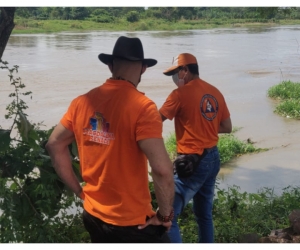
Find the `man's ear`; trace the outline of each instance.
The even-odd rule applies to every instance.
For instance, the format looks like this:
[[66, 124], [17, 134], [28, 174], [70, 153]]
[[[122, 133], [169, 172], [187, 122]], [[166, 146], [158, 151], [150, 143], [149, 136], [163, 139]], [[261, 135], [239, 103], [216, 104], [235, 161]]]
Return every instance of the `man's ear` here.
[[147, 65], [142, 65], [142, 69], [141, 74], [142, 74], [146, 71], [147, 67]]
[[113, 64], [109, 63], [108, 66], [111, 73], [113, 73]]

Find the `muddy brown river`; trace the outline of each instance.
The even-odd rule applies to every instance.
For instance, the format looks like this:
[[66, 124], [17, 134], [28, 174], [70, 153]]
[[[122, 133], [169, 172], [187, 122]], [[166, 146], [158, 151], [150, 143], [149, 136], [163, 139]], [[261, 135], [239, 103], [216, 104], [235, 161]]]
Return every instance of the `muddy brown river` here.
[[[29, 107], [27, 111], [30, 122], [43, 122], [46, 129], [56, 125], [73, 98], [103, 83], [110, 75], [108, 68], [98, 60], [98, 53], [111, 53], [116, 40], [121, 35], [140, 38], [144, 46], [145, 57], [158, 59], [158, 64], [146, 71], [138, 88], [154, 101], [159, 108], [175, 86], [170, 78], [162, 74], [163, 70], [170, 66], [173, 58], [180, 53], [186, 52], [194, 54], [198, 59], [200, 75], [202, 79], [211, 83], [221, 90], [224, 95], [231, 113], [233, 126], [241, 128], [235, 135], [241, 140], [251, 139], [256, 147], [269, 148], [266, 152], [241, 156], [223, 165], [218, 177], [220, 189], [235, 185], [239, 186], [241, 191], [254, 192], [264, 187], [272, 188], [278, 193], [287, 186], [300, 186], [300, 122], [276, 115], [273, 111], [277, 103], [267, 97], [267, 90], [283, 80], [300, 81], [300, 26], [282, 26], [267, 28], [243, 28], [179, 31], [110, 32], [96, 31], [77, 33], [68, 32], [52, 34], [16, 35], [11, 36], [2, 59], [9, 62], [10, 66], [19, 64], [19, 75], [26, 86], [26, 90], [33, 92], [33, 99], [25, 99]], [[0, 69], [0, 125], [4, 128], [11, 126], [11, 121], [5, 120], [6, 106], [10, 101], [8, 94], [12, 92], [6, 72]], [[164, 126], [164, 138], [174, 131], [173, 121], [165, 121]]]

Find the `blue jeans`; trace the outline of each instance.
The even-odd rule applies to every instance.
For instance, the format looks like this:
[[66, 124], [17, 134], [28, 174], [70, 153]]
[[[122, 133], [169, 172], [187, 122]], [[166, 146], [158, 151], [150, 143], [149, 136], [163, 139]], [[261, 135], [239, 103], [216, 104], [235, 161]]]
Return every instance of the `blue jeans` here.
[[220, 158], [218, 148], [214, 147], [206, 154], [191, 177], [181, 179], [176, 175], [174, 175], [175, 187], [174, 210], [175, 215], [172, 222], [172, 226], [168, 233], [169, 236], [172, 243], [182, 243], [179, 227], [177, 221], [178, 217], [188, 203], [193, 199], [193, 209], [198, 226], [198, 243], [214, 243], [214, 230], [212, 216], [212, 210], [216, 177], [220, 169]]

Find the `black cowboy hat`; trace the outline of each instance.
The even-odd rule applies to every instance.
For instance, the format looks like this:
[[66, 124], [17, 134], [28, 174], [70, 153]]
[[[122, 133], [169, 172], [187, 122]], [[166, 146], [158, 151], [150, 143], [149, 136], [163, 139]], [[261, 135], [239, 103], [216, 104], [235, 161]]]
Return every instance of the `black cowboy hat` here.
[[113, 63], [112, 62], [114, 58], [119, 58], [131, 61], [141, 61], [149, 67], [150, 67], [154, 66], [157, 62], [157, 60], [153, 59], [144, 59], [144, 55], [143, 48], [142, 44], [139, 38], [129, 38], [124, 36], [120, 36], [122, 37], [119, 37], [115, 44], [112, 55], [102, 53], [98, 55], [99, 60], [105, 64]]

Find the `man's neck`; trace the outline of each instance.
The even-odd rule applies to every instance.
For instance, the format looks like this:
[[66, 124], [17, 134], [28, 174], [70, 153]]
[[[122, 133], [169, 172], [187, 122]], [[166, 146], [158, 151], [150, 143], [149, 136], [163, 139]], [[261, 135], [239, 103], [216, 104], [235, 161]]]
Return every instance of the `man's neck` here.
[[118, 80], [122, 80], [126, 81], [130, 83], [135, 87], [137, 86], [131, 81], [124, 78], [120, 76], [115, 76], [117, 77], [114, 76], [109, 79]]

